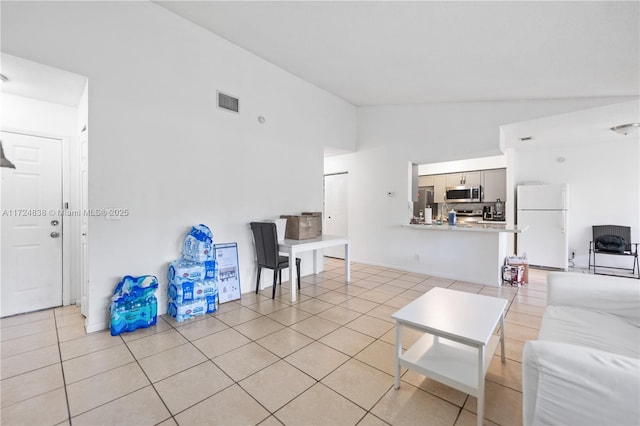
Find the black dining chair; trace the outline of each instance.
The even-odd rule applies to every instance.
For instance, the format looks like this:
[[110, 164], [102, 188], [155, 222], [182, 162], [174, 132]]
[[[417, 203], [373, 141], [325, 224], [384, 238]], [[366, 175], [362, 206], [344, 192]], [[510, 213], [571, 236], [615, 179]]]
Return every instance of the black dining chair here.
[[[256, 294], [259, 290], [261, 273], [262, 268], [267, 268], [274, 271], [273, 278], [273, 290], [272, 299], [275, 298], [276, 284], [276, 276], [278, 276], [280, 284], [282, 284], [282, 269], [289, 268], [289, 258], [286, 256], [281, 256], [279, 253], [276, 224], [271, 222], [251, 222], [250, 224], [254, 239], [258, 268], [256, 286]], [[301, 259], [296, 258], [297, 282], [299, 290], [300, 288], [300, 275]]]

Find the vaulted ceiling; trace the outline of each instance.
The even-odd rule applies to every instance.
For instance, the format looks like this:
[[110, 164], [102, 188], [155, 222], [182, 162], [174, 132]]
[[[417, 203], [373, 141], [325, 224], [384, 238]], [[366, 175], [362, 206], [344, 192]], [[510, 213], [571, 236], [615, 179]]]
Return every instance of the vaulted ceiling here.
[[640, 94], [640, 2], [628, 1], [375, 1], [155, 1], [161, 6], [298, 76], [356, 105], [406, 104], [411, 103], [566, 98], [608, 96], [631, 96]]
[[[407, 1], [156, 1], [155, 3], [304, 79], [356, 105], [387, 105], [432, 102], [480, 101], [640, 95], [640, 1], [495, 1]], [[67, 83], [60, 70], [49, 70], [8, 55], [2, 55], [2, 69], [13, 78], [13, 85], [1, 88], [4, 93], [15, 93], [71, 105], [78, 101], [84, 83], [82, 77], [70, 75]]]

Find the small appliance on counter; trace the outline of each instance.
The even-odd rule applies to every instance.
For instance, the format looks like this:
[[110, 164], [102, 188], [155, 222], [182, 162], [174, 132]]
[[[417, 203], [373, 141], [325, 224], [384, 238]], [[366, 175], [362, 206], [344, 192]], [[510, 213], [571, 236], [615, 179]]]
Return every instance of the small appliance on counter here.
[[483, 220], [492, 220], [493, 218], [493, 210], [492, 206], [484, 206], [483, 209], [483, 215], [482, 213]]
[[505, 222], [504, 206], [504, 202], [498, 199], [494, 204], [496, 205], [487, 205], [483, 206], [482, 213], [482, 221], [487, 222]]
[[495, 220], [502, 221], [504, 220], [504, 204], [499, 198], [496, 200], [495, 207], [495, 211], [493, 215], [493, 219]]

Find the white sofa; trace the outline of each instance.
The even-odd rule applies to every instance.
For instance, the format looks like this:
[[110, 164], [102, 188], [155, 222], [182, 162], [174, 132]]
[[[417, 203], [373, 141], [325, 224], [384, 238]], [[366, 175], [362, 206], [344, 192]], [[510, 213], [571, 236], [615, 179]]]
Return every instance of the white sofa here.
[[640, 425], [640, 282], [635, 279], [560, 272], [553, 272], [548, 275], [548, 299], [538, 339], [529, 341], [525, 345], [523, 355], [523, 425], [609, 425], [613, 426], [630, 425]]

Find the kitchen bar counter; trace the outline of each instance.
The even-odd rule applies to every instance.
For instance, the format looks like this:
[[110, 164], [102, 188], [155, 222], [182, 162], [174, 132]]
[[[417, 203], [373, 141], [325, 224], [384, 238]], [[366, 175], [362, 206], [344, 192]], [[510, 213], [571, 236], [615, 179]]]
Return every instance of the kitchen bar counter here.
[[496, 223], [496, 224], [489, 223], [477, 224], [462, 224], [450, 226], [446, 224], [438, 225], [434, 223], [430, 225], [422, 224], [407, 224], [401, 226], [415, 229], [433, 231], [471, 232], [500, 233], [520, 233], [526, 230], [528, 228], [516, 225], [508, 225]]
[[526, 227], [514, 225], [496, 224], [460, 224], [452, 226], [444, 225], [403, 224], [403, 228], [408, 247], [417, 247], [416, 252], [412, 254], [415, 263], [412, 269], [417, 272], [429, 275], [491, 286], [500, 286], [502, 282], [502, 268], [507, 252], [507, 234], [526, 232]]

